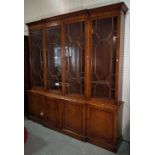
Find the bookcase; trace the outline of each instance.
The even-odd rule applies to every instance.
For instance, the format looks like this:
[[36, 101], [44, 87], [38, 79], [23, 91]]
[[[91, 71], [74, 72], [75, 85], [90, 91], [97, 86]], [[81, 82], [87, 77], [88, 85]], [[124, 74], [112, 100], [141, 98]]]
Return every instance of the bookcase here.
[[31, 88], [28, 92], [29, 104], [28, 102], [29, 118], [42, 124], [50, 128], [73, 137], [105, 148], [112, 151], [117, 151], [118, 145], [121, 138], [122, 111], [123, 107], [122, 94], [123, 58], [124, 48], [124, 37], [125, 15], [128, 9], [124, 2], [119, 3], [92, 9], [83, 10], [52, 17], [33, 22], [27, 24], [29, 29], [30, 61], [30, 70]]

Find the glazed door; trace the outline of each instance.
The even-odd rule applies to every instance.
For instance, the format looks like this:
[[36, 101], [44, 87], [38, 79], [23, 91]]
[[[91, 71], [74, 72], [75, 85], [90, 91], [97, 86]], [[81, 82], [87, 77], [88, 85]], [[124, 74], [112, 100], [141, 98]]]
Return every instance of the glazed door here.
[[103, 98], [114, 99], [115, 97], [115, 87], [116, 67], [116, 52], [117, 32], [117, 17], [111, 17], [109, 18], [99, 19], [92, 21], [92, 41], [91, 60], [91, 87], [91, 96], [94, 98]]
[[64, 29], [64, 42], [65, 60], [65, 94], [68, 95], [73, 95], [84, 96], [85, 90], [85, 48], [85, 22], [77, 22], [75, 23], [71, 23], [65, 24]]
[[43, 88], [44, 85], [43, 80], [43, 62], [42, 45], [42, 31], [40, 30], [34, 30], [30, 32], [29, 37], [30, 41], [29, 39], [30, 47], [30, 69], [31, 83], [31, 87], [34, 88]]
[[55, 92], [59, 94], [61, 93], [62, 81], [62, 71], [61, 54], [61, 29], [60, 25], [56, 25], [58, 26], [53, 26], [45, 30], [46, 42], [46, 67], [47, 85], [47, 89]]

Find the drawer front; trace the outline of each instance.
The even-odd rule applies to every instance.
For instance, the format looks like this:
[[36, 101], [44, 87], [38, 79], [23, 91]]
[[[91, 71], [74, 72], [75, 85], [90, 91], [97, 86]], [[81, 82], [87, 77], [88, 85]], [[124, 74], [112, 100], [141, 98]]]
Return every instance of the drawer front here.
[[68, 101], [64, 101], [63, 116], [63, 130], [67, 130], [66, 131], [74, 133], [78, 135], [84, 135], [85, 133], [85, 105], [83, 104], [81, 104], [73, 102]]
[[60, 101], [57, 99], [47, 97], [46, 96], [44, 101], [45, 101], [44, 107], [45, 115], [45, 120], [48, 124], [50, 126], [56, 128], [60, 128], [61, 118], [60, 108], [59, 105]]
[[113, 111], [108, 111], [104, 109], [98, 107], [98, 108], [92, 106], [88, 106], [87, 111], [87, 134], [88, 138], [89, 138], [96, 141], [100, 143], [105, 142], [110, 143], [114, 143], [116, 139], [115, 140], [116, 126], [116, 121], [115, 112]]
[[43, 119], [44, 114], [43, 107], [43, 96], [39, 94], [31, 93], [29, 93], [28, 96], [29, 101], [28, 105], [28, 109], [29, 115], [40, 119]]

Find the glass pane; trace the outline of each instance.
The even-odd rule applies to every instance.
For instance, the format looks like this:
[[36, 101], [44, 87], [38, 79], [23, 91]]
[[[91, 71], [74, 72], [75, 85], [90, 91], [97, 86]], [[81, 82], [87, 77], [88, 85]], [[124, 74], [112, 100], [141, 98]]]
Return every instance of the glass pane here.
[[43, 66], [42, 61], [43, 63], [42, 48], [42, 35], [41, 31], [37, 30], [37, 31], [30, 32], [29, 39], [30, 37], [30, 46], [31, 62], [31, 86], [34, 87], [43, 87]]
[[92, 82], [91, 91], [92, 97], [99, 98], [107, 98], [111, 99], [115, 97], [115, 77], [116, 71], [115, 67], [116, 59], [116, 49], [117, 29], [117, 19], [115, 16], [114, 18], [110, 18], [94, 20], [93, 22], [93, 26], [92, 45], [92, 59], [91, 57], [92, 65]]
[[66, 93], [69, 95], [73, 94], [77, 94], [83, 96], [84, 94], [84, 89], [85, 71], [85, 27], [84, 22], [80, 22], [78, 23], [66, 24], [65, 27], [65, 47], [66, 65], [65, 73], [66, 85]]
[[61, 38], [60, 26], [54, 26], [49, 29], [46, 30], [46, 46], [47, 52], [46, 50], [47, 57], [46, 55], [47, 61], [46, 60], [47, 64], [47, 88], [50, 90], [57, 90], [58, 94], [59, 93], [61, 92], [61, 88], [62, 84], [61, 83], [62, 78], [61, 71], [62, 73], [61, 58]]

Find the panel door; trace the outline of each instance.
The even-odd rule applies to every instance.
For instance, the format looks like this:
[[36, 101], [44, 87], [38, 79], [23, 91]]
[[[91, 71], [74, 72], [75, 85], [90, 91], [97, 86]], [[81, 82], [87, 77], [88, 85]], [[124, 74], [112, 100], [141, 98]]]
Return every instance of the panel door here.
[[42, 119], [42, 121], [44, 116], [43, 105], [43, 96], [39, 94], [31, 93], [29, 93], [28, 96], [29, 101], [28, 104], [28, 109], [29, 115], [39, 119]]
[[62, 81], [62, 71], [61, 54], [61, 29], [60, 25], [55, 25], [57, 26], [53, 26], [45, 30], [46, 42], [46, 63], [47, 81], [47, 89], [50, 90], [57, 92], [59, 94], [61, 93]]
[[63, 130], [67, 130], [66, 131], [74, 133], [80, 135], [84, 135], [85, 129], [85, 108], [84, 104], [76, 103], [77, 102], [64, 101], [63, 116]]
[[88, 106], [87, 113], [87, 135], [91, 140], [95, 140], [101, 143], [104, 142], [108, 142], [112, 143], [114, 142], [115, 130], [115, 119], [114, 112], [112, 112], [102, 109], [91, 106]]
[[61, 119], [61, 115], [60, 111], [59, 104], [60, 101], [58, 99], [48, 98], [50, 97], [45, 97], [45, 101], [44, 99], [45, 103], [44, 106], [45, 116], [45, 120], [49, 126], [56, 128], [59, 128], [60, 126]]
[[85, 22], [77, 22], [75, 23], [71, 23], [65, 24], [64, 31], [64, 36], [65, 60], [65, 77], [66, 95], [77, 95], [84, 96], [85, 88], [85, 46]]
[[34, 31], [30, 31], [29, 35], [30, 49], [30, 69], [31, 69], [30, 71], [31, 75], [30, 73], [31, 79], [31, 85], [32, 89], [34, 87], [39, 88], [43, 88], [44, 85], [43, 80], [43, 62], [42, 45], [42, 31], [40, 30], [32, 30]]
[[103, 98], [114, 99], [115, 97], [115, 92], [116, 62], [116, 52], [117, 32], [117, 17], [111, 17], [107, 18], [94, 20], [92, 22], [92, 41], [91, 60], [91, 96], [95, 98]]

